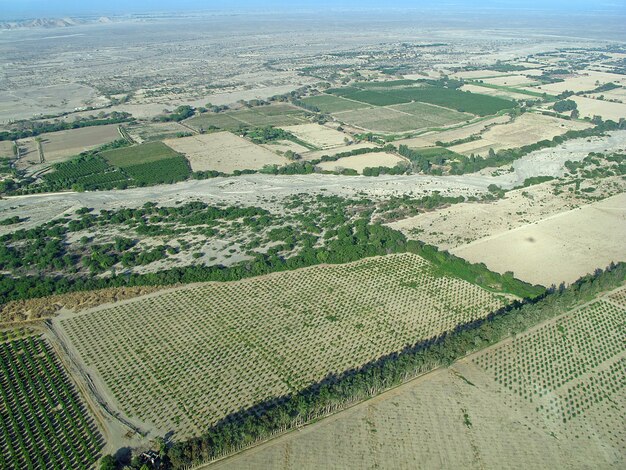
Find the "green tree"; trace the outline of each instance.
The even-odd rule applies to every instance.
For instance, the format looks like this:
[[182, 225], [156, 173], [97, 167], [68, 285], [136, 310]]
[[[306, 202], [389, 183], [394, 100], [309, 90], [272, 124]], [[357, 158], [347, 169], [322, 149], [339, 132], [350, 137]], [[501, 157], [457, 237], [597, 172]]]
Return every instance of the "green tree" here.
[[117, 466], [117, 463], [115, 459], [112, 455], [107, 455], [102, 458], [100, 466], [100, 470], [116, 470]]

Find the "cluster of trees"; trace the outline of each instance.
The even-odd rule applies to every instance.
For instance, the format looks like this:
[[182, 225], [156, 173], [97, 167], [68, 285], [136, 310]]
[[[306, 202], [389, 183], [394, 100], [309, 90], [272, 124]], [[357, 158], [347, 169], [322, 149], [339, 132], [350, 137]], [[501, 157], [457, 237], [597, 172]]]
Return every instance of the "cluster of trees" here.
[[553, 108], [556, 111], [560, 113], [568, 112], [569, 111], [573, 111], [577, 109], [577, 104], [574, 100], [567, 99], [565, 100], [558, 101], [554, 103]]
[[37, 136], [41, 134], [46, 133], [79, 128], [130, 122], [134, 120], [129, 113], [121, 112], [114, 112], [96, 117], [92, 116], [84, 118], [77, 118], [76, 120], [68, 122], [64, 121], [20, 121], [13, 124], [13, 129], [9, 131], [4, 131], [0, 132], [0, 141], [14, 141], [20, 139]]
[[251, 409], [237, 412], [211, 427], [201, 436], [175, 443], [166, 449], [164, 459], [167, 466], [173, 469], [187, 468], [242, 449], [256, 442], [339, 410], [350, 404], [366, 399], [422, 373], [437, 367], [451, 365], [455, 360], [472, 352], [496, 343], [511, 335], [520, 333], [540, 322], [563, 313], [586, 301], [595, 294], [621, 285], [626, 277], [626, 264], [620, 263], [581, 279], [567, 288], [552, 289], [534, 299], [521, 302], [517, 301], [481, 320], [459, 326], [453, 331], [408, 346], [401, 352], [382, 357], [359, 368], [339, 375], [330, 375], [320, 382], [288, 396], [258, 404]]
[[156, 121], [161, 122], [179, 122], [194, 116], [196, 110], [191, 106], [187, 105], [183, 105], [178, 107], [171, 113], [159, 116], [155, 118]]

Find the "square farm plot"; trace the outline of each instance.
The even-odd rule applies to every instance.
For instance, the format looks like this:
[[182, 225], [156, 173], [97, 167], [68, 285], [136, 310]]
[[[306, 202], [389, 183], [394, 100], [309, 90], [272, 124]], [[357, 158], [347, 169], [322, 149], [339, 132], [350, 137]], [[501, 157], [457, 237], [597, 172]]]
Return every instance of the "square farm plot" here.
[[348, 136], [342, 132], [319, 125], [319, 124], [310, 123], [308, 124], [304, 124], [292, 126], [284, 126], [283, 129], [293, 134], [300, 139], [311, 144], [312, 145], [321, 149], [325, 149], [345, 145]]
[[364, 168], [383, 167], [393, 167], [403, 162], [408, 162], [407, 160], [399, 156], [384, 152], [372, 152], [374, 153], [369, 153], [341, 158], [336, 161], [331, 161], [323, 162], [317, 165], [320, 168], [325, 171], [336, 171], [343, 168], [349, 169], [353, 169], [359, 173], [363, 173]]
[[163, 141], [172, 149], [187, 156], [193, 171], [217, 171], [229, 174], [236, 170], [254, 169], [260, 169], [267, 165], [281, 165], [286, 164], [288, 160], [263, 147], [259, 146], [229, 132], [210, 133]]
[[320, 95], [306, 98], [305, 97], [302, 101], [307, 104], [317, 107], [322, 113], [332, 113], [367, 108], [372, 107], [368, 104], [331, 95]]
[[506, 304], [505, 298], [460, 279], [441, 275], [431, 263], [416, 255], [407, 253], [366, 259], [342, 265], [323, 265], [232, 282], [192, 285], [53, 320], [63, 336], [113, 407], [119, 409], [143, 429], [162, 433], [176, 431], [183, 435], [202, 433], [212, 424], [234, 412], [259, 410], [259, 403], [305, 388], [322, 380], [330, 374], [339, 374], [421, 341], [434, 338], [457, 327], [484, 317]]

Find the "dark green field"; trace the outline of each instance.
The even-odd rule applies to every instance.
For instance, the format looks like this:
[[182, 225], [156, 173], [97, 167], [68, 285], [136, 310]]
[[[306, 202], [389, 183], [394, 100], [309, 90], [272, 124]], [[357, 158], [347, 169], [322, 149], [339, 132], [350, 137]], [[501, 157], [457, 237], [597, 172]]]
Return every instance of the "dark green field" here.
[[179, 156], [179, 154], [163, 143], [158, 141], [138, 145], [111, 150], [101, 153], [101, 156], [105, 159], [112, 165], [120, 168], [124, 168], [145, 163], [154, 162]]

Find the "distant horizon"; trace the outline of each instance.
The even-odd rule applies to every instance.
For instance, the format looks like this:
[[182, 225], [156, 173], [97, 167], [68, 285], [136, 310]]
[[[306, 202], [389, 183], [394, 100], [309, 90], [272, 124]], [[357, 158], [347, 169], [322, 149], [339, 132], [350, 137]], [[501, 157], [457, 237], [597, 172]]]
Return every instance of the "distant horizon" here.
[[500, 0], [484, 0], [477, 2], [460, 0], [443, 3], [432, 0], [409, 1], [403, 0], [391, 0], [384, 2], [377, 0], [321, 0], [314, 2], [306, 0], [296, 0], [289, 2], [282, 0], [248, 0], [240, 1], [233, 7], [233, 2], [218, 0], [211, 2], [210, 6], [205, 2], [198, 0], [181, 0], [174, 2], [167, 0], [136, 0], [130, 6], [128, 1], [116, 0], [94, 0], [89, 2], [70, 0], [51, 1], [39, 0], [0, 0], [0, 21], [14, 21], [41, 18], [59, 18], [77, 16], [118, 16], [153, 13], [249, 13], [263, 11], [270, 13], [275, 9], [283, 12], [304, 13], [314, 11], [342, 11], [407, 10], [434, 9], [448, 12], [473, 10], [486, 11], [510, 10], [530, 13], [534, 11], [599, 12], [626, 14], [626, 2], [610, 1], [591, 2], [584, 0], [548, 0], [544, 1]]

